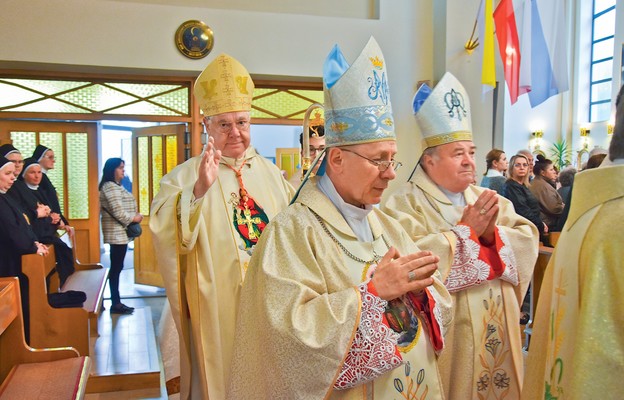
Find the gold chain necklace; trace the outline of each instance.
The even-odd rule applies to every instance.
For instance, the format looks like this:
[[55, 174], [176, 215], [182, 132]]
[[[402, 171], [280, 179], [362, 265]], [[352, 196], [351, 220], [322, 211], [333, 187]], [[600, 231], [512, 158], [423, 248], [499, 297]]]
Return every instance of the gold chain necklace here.
[[[360, 258], [351, 253], [329, 230], [319, 215], [310, 209], [310, 210], [320, 224], [324, 231], [338, 246], [348, 257], [358, 262], [365, 264], [375, 264], [379, 262], [383, 256], [378, 255], [373, 248], [373, 257], [371, 260], [367, 261]], [[384, 235], [382, 233], [381, 236], [388, 250], [389, 250], [390, 246], [387, 241]]]

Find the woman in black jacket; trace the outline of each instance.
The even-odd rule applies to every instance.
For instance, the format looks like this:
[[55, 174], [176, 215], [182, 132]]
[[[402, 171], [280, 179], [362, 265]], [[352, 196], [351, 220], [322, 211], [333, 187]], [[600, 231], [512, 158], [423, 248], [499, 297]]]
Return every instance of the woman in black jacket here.
[[15, 180], [15, 164], [4, 157], [0, 155], [0, 254], [0, 276], [5, 277], [15, 276], [19, 278], [24, 320], [24, 329], [27, 342], [29, 338], [29, 327], [28, 282], [26, 276], [22, 274], [21, 265], [21, 256], [25, 254], [37, 253], [41, 255], [49, 254], [47, 247], [37, 241], [26, 216], [19, 207], [6, 193], [12, 186]]
[[537, 228], [541, 237], [548, 232], [548, 228], [541, 219], [539, 202], [529, 189], [529, 162], [526, 156], [522, 154], [517, 154], [511, 158], [508, 169], [508, 178], [503, 186], [502, 195], [508, 199], [513, 203], [516, 213], [524, 217], [533, 223]]

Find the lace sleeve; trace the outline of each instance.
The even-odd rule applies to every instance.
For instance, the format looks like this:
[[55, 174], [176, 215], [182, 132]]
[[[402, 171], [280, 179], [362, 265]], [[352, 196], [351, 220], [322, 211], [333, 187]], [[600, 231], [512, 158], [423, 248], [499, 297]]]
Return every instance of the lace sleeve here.
[[361, 296], [362, 306], [361, 319], [354, 338], [339, 375], [334, 385], [336, 389], [348, 389], [375, 379], [379, 376], [401, 365], [402, 359], [396, 345], [398, 337], [397, 333], [390, 329], [384, 315], [387, 302], [376, 296], [374, 287], [370, 281], [357, 286]]

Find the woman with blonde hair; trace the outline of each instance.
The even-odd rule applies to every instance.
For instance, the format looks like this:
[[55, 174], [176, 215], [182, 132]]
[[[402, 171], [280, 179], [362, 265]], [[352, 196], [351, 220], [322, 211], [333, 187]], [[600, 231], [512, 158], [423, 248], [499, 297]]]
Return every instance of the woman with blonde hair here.
[[509, 163], [508, 172], [508, 178], [503, 186], [501, 194], [513, 203], [516, 213], [524, 217], [533, 223], [539, 231], [541, 236], [548, 231], [548, 227], [541, 219], [539, 202], [529, 189], [529, 160], [524, 154], [517, 154], [512, 157]]

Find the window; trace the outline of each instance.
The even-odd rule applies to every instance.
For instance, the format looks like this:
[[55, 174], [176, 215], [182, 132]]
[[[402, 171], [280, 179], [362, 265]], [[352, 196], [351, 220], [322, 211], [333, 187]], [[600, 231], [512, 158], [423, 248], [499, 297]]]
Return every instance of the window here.
[[610, 119], [611, 107], [612, 81], [614, 46], [615, 20], [616, 12], [615, 10], [616, 0], [593, 0], [592, 21], [591, 61], [590, 72], [589, 113], [589, 122], [604, 121]]

